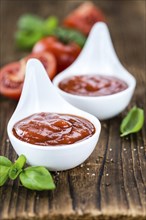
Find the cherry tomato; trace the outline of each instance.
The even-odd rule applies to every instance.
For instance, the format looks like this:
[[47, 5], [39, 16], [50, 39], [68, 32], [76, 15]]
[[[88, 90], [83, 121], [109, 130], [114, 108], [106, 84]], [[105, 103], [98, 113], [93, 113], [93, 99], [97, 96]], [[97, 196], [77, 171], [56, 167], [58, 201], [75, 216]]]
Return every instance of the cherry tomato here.
[[48, 51], [52, 53], [53, 53], [56, 58], [57, 62], [57, 71], [58, 73], [62, 71], [68, 67], [68, 66], [72, 64], [75, 59], [76, 59], [79, 54], [81, 50], [80, 46], [79, 46], [75, 43], [71, 42], [66, 44], [60, 41], [55, 37], [46, 37], [37, 42], [34, 47], [32, 51], [32, 52], [39, 53], [43, 51]]
[[20, 61], [8, 64], [0, 69], [0, 93], [5, 96], [10, 98], [18, 100], [20, 96], [22, 90], [25, 74], [25, 67], [26, 63], [29, 58], [36, 58], [40, 60], [43, 64], [51, 80], [55, 76], [56, 72], [56, 60], [54, 56], [50, 53], [46, 52], [42, 53], [36, 54], [31, 54], [24, 58]]
[[66, 27], [74, 28], [80, 31], [86, 35], [88, 35], [93, 25], [97, 22], [101, 21], [105, 22], [106, 20], [104, 15], [100, 9], [96, 7], [93, 3], [89, 2], [86, 2], [81, 5], [71, 13], [66, 18], [63, 23]]

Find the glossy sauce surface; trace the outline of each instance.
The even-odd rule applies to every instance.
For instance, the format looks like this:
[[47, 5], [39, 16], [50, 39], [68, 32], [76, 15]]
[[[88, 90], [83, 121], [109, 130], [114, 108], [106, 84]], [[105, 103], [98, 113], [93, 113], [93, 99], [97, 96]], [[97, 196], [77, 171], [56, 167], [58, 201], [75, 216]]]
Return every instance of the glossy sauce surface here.
[[32, 144], [45, 146], [52, 145], [52, 146], [57, 145], [72, 144], [79, 141], [86, 139], [93, 135], [95, 132], [95, 128], [93, 124], [91, 122], [84, 118], [73, 115], [43, 112], [41, 113], [34, 114], [20, 121], [15, 124], [12, 131], [13, 131], [14, 136], [21, 140]]
[[115, 77], [110, 76], [92, 75], [80, 75], [78, 76], [73, 76], [62, 80], [59, 84], [59, 88], [64, 91], [75, 95], [86, 96], [104, 96], [114, 94], [122, 91], [128, 88], [128, 87], [127, 83]]

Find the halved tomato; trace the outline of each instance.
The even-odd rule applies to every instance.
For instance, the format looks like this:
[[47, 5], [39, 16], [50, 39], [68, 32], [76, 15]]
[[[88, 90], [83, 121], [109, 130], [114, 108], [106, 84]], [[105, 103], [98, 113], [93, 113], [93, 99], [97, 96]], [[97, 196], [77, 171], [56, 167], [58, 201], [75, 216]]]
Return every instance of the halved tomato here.
[[9, 64], [8, 64], [1, 69], [0, 72], [0, 93], [5, 96], [10, 98], [15, 99], [17, 100], [20, 96], [23, 84], [23, 80], [19, 79], [18, 80], [19, 73], [19, 69], [20, 71], [21, 66], [20, 62], [14, 62]]
[[93, 25], [97, 22], [101, 21], [105, 22], [106, 20], [104, 15], [103, 12], [92, 3], [90, 2], [86, 2], [82, 4], [65, 18], [63, 22], [64, 26], [72, 28], [74, 28], [80, 31], [86, 35], [88, 35]]
[[55, 56], [53, 54], [46, 51], [42, 51], [38, 53], [32, 53], [20, 60], [21, 64], [25, 66], [27, 61], [31, 58], [35, 58], [40, 60], [44, 66], [47, 72], [50, 79], [52, 80], [56, 74], [57, 64]]
[[56, 61], [55, 57], [51, 53], [45, 52], [42, 53], [36, 54], [31, 54], [19, 61], [8, 64], [0, 69], [0, 93], [5, 96], [10, 98], [18, 100], [20, 96], [22, 90], [25, 74], [25, 66], [28, 59], [32, 58], [36, 58], [40, 60], [43, 64], [51, 80], [55, 76], [56, 72]]
[[75, 59], [76, 59], [79, 54], [81, 50], [80, 46], [73, 42], [64, 43], [60, 40], [55, 37], [45, 37], [36, 43], [33, 48], [32, 52], [37, 53], [39, 53], [45, 51], [51, 52], [55, 57], [57, 61], [57, 73], [58, 73], [65, 69], [70, 65], [72, 64]]

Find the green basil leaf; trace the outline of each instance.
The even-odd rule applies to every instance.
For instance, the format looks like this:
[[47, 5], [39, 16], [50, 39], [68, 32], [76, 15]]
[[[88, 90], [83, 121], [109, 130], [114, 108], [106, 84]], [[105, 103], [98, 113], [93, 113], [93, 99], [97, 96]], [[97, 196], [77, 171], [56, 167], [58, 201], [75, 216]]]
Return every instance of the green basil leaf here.
[[15, 34], [15, 38], [17, 47], [21, 48], [19, 49], [24, 49], [29, 50], [27, 49], [32, 49], [33, 45], [43, 37], [42, 33], [40, 32], [35, 32], [21, 31], [17, 31]]
[[8, 175], [10, 167], [0, 165], [0, 186], [4, 185], [4, 184], [7, 180], [9, 176]]
[[28, 32], [32, 31], [35, 32], [33, 31], [37, 32], [36, 31], [40, 32], [42, 31], [43, 19], [42, 19], [38, 16], [30, 14], [27, 14], [23, 15], [19, 18], [17, 26], [19, 27], [17, 28], [24, 31], [28, 31]]
[[9, 178], [13, 180], [17, 178], [20, 173], [21, 173], [22, 169], [24, 166], [26, 162], [26, 157], [24, 155], [20, 155], [20, 156], [10, 168], [9, 173]]
[[5, 185], [3, 184], [7, 181], [8, 177], [9, 170], [12, 164], [12, 162], [10, 160], [3, 156], [0, 156], [0, 186]]
[[120, 127], [121, 137], [125, 136], [129, 134], [138, 132], [142, 127], [144, 123], [144, 113], [143, 109], [139, 108], [138, 109], [135, 105], [128, 113], [124, 119], [123, 119]]
[[22, 156], [21, 154], [15, 162], [15, 164], [16, 164], [20, 167], [18, 168], [23, 168], [26, 162], [26, 158], [22, 153]]
[[12, 162], [7, 158], [3, 156], [0, 156], [0, 165], [7, 166], [5, 167], [10, 167], [12, 164]]
[[23, 172], [21, 172], [19, 177], [21, 181], [22, 185], [29, 189], [34, 190], [42, 191], [43, 190], [51, 190], [55, 189], [55, 185], [54, 183], [51, 175], [47, 169], [41, 166], [33, 166], [31, 167], [25, 168]]
[[22, 171], [22, 169], [21, 169], [16, 165], [15, 165], [9, 169], [9, 178], [13, 180], [15, 180], [19, 175]]
[[56, 29], [58, 25], [58, 21], [57, 17], [53, 16], [51, 16], [47, 18], [43, 23], [43, 31], [44, 35], [51, 35], [55, 29]]
[[83, 47], [85, 43], [86, 39], [86, 37], [80, 32], [73, 29], [67, 28], [58, 27], [54, 32], [54, 36], [55, 36], [61, 40], [59, 41], [63, 41], [62, 42], [67, 44], [67, 43], [71, 42], [75, 42], [76, 43], [81, 47]]

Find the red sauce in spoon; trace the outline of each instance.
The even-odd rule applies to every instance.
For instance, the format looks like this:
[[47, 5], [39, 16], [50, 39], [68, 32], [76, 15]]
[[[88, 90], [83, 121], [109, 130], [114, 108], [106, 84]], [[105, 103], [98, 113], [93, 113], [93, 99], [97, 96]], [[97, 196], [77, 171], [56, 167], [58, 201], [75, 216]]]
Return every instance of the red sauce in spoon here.
[[72, 144], [88, 138], [92, 136], [95, 132], [95, 128], [93, 124], [91, 122], [84, 118], [78, 116], [65, 114], [51, 113], [43, 112], [41, 113], [37, 113], [30, 116], [20, 121], [15, 124], [12, 130], [15, 137], [25, 142], [32, 144], [44, 146], [53, 145], [63, 145]]
[[128, 87], [127, 83], [115, 77], [111, 76], [92, 75], [79, 75], [77, 76], [73, 76], [63, 79], [59, 84], [59, 88], [64, 91], [71, 94], [82, 96], [104, 96], [113, 94], [118, 93], [128, 88]]

